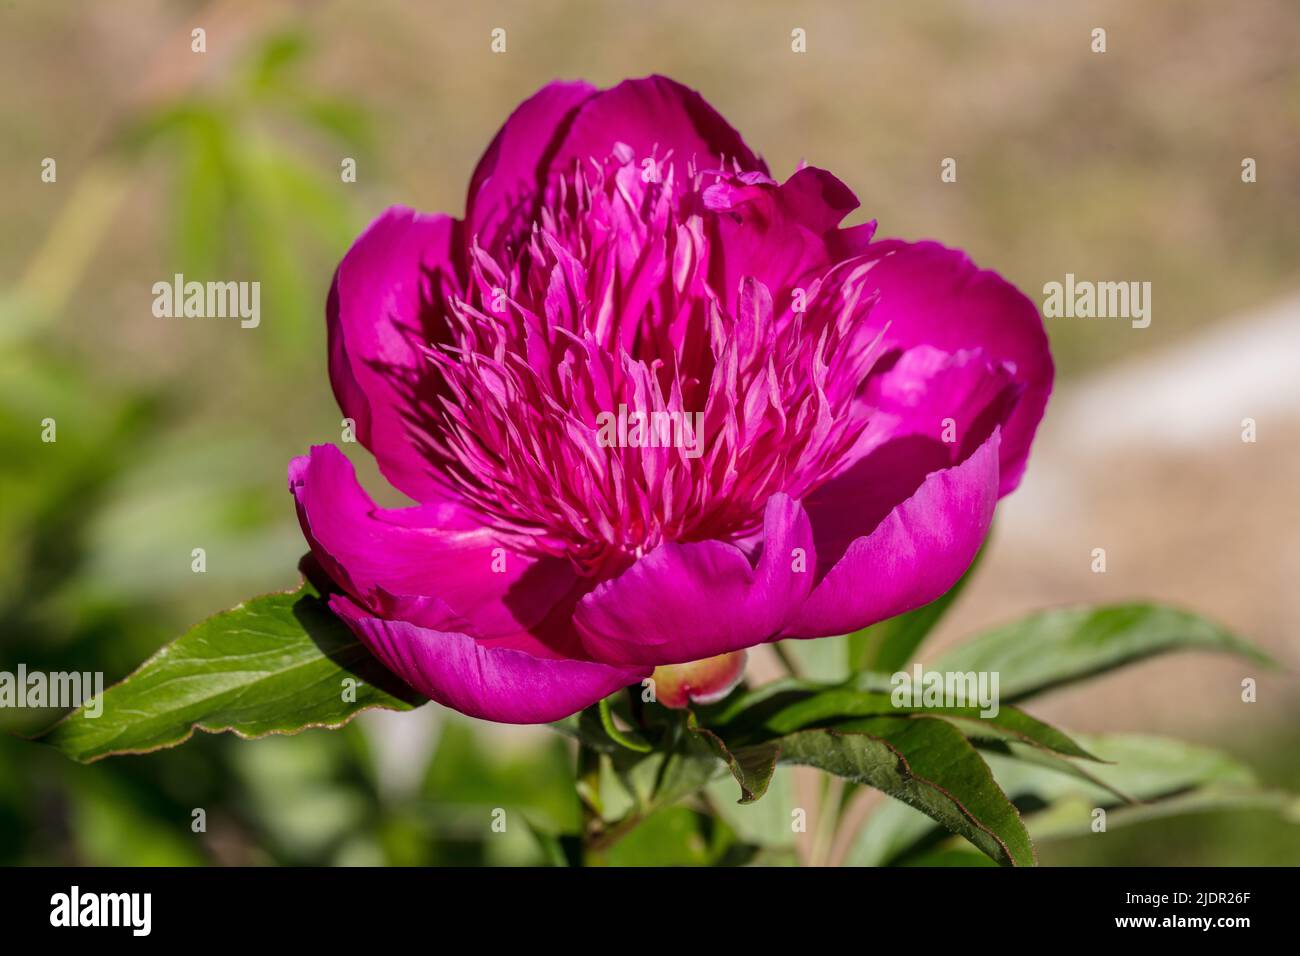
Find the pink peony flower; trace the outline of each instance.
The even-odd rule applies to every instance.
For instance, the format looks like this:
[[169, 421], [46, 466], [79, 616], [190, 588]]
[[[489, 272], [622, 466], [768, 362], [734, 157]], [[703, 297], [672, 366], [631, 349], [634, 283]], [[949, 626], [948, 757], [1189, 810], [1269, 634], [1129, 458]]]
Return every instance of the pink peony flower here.
[[470, 715], [511, 723], [558, 720], [659, 669], [672, 705], [716, 697], [738, 681], [744, 663], [734, 658], [673, 674], [667, 667], [737, 653], [765, 641], [844, 634], [927, 603], [953, 586], [981, 545], [998, 499], [1018, 485], [1054, 373], [1036, 306], [994, 272], [978, 270], [964, 254], [931, 242], [872, 241], [875, 223], [839, 228], [858, 200], [834, 175], [807, 165], [779, 184], [739, 136], [697, 93], [661, 76], [597, 90], [583, 83], [552, 83], [520, 106], [493, 140], [470, 180], [465, 219], [390, 208], [361, 235], [339, 265], [328, 301], [329, 365], [336, 398], [388, 481], [419, 504], [401, 509], [377, 508], [337, 447], [318, 446], [289, 465], [289, 482], [310, 548], [338, 589], [329, 604], [387, 667], [428, 697]]

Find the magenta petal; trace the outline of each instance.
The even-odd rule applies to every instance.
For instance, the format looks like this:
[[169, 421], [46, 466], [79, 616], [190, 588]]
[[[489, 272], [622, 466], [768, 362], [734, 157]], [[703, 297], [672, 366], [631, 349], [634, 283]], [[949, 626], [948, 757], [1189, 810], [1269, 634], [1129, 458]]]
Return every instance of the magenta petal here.
[[819, 579], [843, 555], [850, 542], [870, 532], [894, 507], [913, 494], [929, 473], [963, 462], [1005, 421], [1022, 389], [1003, 367], [993, 365], [980, 349], [949, 354], [929, 346], [919, 346], [897, 356], [888, 367], [870, 377], [864, 401], [872, 408], [866, 427], [848, 458], [852, 464], [803, 500], [812, 523], [819, 562]]
[[998, 363], [1004, 364], [1024, 390], [1003, 431], [1000, 493], [1004, 495], [1015, 489], [1023, 475], [1030, 445], [1051, 391], [1054, 369], [1042, 320], [1034, 303], [995, 272], [978, 269], [965, 254], [933, 242], [908, 243], [891, 239], [873, 244], [868, 254], [877, 258], [868, 279], [881, 293], [871, 315], [874, 328], [886, 328], [884, 346], [906, 349], [927, 344], [950, 353], [965, 349], [982, 349]]
[[375, 220], [351, 247], [336, 271], [327, 306], [330, 375], [336, 397], [345, 416], [355, 420], [357, 439], [375, 455], [382, 472], [397, 488], [418, 501], [433, 501], [447, 496], [446, 486], [433, 476], [424, 451], [430, 410], [418, 396], [434, 392], [429, 366], [419, 346], [440, 338], [440, 317], [430, 304], [440, 298], [439, 289], [460, 287], [454, 262], [460, 225], [448, 216], [420, 214], [403, 207], [392, 207]]
[[477, 238], [484, 248], [495, 248], [501, 226], [529, 209], [544, 185], [546, 171], [545, 162], [566, 130], [568, 121], [577, 108], [597, 91], [586, 82], [553, 82], [544, 87], [518, 107], [502, 127], [480, 160], [471, 179], [467, 197], [465, 221], [470, 239]]
[[998, 497], [1000, 434], [997, 430], [964, 461], [953, 467], [931, 473], [911, 496], [889, 512], [874, 530], [854, 541], [820, 582], [784, 632], [784, 636], [809, 638], [845, 634], [933, 601], [953, 586], [974, 558], [989, 529]]
[[370, 615], [348, 599], [335, 595], [329, 605], [384, 665], [429, 699], [474, 717], [508, 723], [541, 723], [561, 719], [632, 683], [638, 682], [652, 673], [649, 667], [620, 667], [585, 661], [548, 657], [510, 646], [485, 644], [464, 633], [431, 629], [402, 620], [387, 620]]
[[529, 557], [502, 550], [491, 530], [475, 523], [474, 517], [457, 506], [444, 504], [394, 510], [378, 508], [357, 482], [352, 464], [335, 446], [314, 446], [310, 455], [294, 459], [289, 468], [289, 486], [297, 501], [300, 521], [313, 553], [331, 579], [365, 606], [375, 611], [389, 609], [400, 596], [435, 597], [456, 615], [471, 623], [477, 636], [490, 637], [529, 628], [541, 621], [572, 589], [575, 577], [568, 563], [559, 559]]
[[747, 661], [747, 650], [734, 652], [684, 664], [662, 665], [654, 669], [653, 675], [656, 702], [673, 709], [685, 709], [693, 703], [706, 705], [722, 700], [743, 680]]
[[949, 353], [929, 346], [918, 346], [898, 355], [892, 363], [870, 377], [866, 399], [872, 410], [866, 428], [855, 445], [852, 457], [858, 458], [888, 440], [913, 435], [947, 444], [951, 465], [968, 456], [1011, 412], [1023, 388], [1006, 368], [991, 361], [982, 348]]
[[[640, 79], [631, 79], [591, 97], [577, 112], [549, 168], [563, 173], [575, 163], [585, 163], [591, 158], [602, 159], [611, 154], [619, 142], [631, 148], [639, 161], [654, 155], [660, 159], [672, 152], [668, 165], [674, 167], [674, 177], [680, 182], [686, 174], [686, 165], [693, 160], [699, 169], [730, 168], [734, 160], [742, 171], [768, 172], [765, 163], [751, 151], [737, 131], [695, 91], [666, 77], [656, 75]], [[659, 172], [666, 176], [666, 165]]]
[[780, 186], [766, 181], [741, 186], [732, 181], [712, 185], [704, 195], [711, 209], [720, 214], [715, 221], [717, 248], [711, 252], [712, 283], [732, 308], [742, 279], [751, 276], [765, 284], [779, 309], [790, 305], [790, 289], [809, 285], [835, 264], [865, 250], [874, 231], [875, 223], [841, 230], [838, 224], [860, 204], [850, 189], [828, 171], [809, 166], [801, 169]]
[[816, 558], [808, 519], [798, 502], [781, 493], [770, 497], [765, 511], [762, 552], [756, 566], [739, 546], [719, 541], [662, 544], [617, 577], [602, 583], [580, 601], [573, 618], [584, 646], [593, 658], [623, 664], [676, 664], [715, 656], [763, 642], [775, 636], [810, 590]]

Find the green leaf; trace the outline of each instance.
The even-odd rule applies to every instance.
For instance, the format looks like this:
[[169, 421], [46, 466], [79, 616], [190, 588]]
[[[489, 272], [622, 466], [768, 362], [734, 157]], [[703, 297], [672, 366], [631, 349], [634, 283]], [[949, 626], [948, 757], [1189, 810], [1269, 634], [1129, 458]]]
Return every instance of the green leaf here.
[[716, 753], [690, 735], [678, 743], [673, 751], [663, 756], [662, 762], [654, 763], [655, 777], [654, 785], [648, 805], [654, 807], [667, 805], [699, 790], [722, 774], [722, 765]]
[[[1231, 757], [1213, 749], [1173, 739], [1131, 734], [1077, 735], [1086, 748], [1111, 762], [1091, 767], [1087, 776], [1076, 772], [1079, 768], [1062, 760], [1051, 761], [1042, 750], [1012, 743], [1009, 753], [983, 752], [983, 757], [1004, 792], [1022, 806], [1040, 808], [1025, 814], [1025, 822], [1035, 842], [1090, 831], [1092, 808], [1108, 807], [1108, 827], [1191, 811], [1208, 802], [1234, 800], [1240, 805], [1278, 804], [1278, 796], [1261, 797], [1253, 771]], [[933, 843], [937, 829], [932, 822], [896, 803], [876, 809], [861, 831], [846, 862], [858, 866], [885, 865], [908, 859]], [[1122, 795], [1142, 801], [1138, 806], [1121, 806]]]
[[[1283, 791], [1219, 786], [1209, 786], [1143, 804], [1114, 808], [1106, 813], [1106, 832], [1122, 827], [1135, 825], [1167, 817], [1226, 810], [1271, 811], [1293, 821], [1300, 820], [1300, 797]], [[1045, 841], [1080, 836], [1092, 833], [1094, 803], [1079, 797], [1062, 800], [1044, 810], [1028, 816], [1028, 824], [1036, 841]]]
[[1083, 759], [1096, 762], [1100, 759], [1090, 753], [1064, 732], [1035, 718], [1012, 705], [1002, 705], [994, 717], [982, 717], [979, 708], [946, 708], [924, 709], [917, 712], [930, 714], [953, 722], [971, 738], [1023, 742], [1053, 754]]
[[1041, 766], [1059, 773], [1075, 777], [1104, 790], [1123, 803], [1133, 804], [1139, 802], [1135, 797], [1109, 784], [1100, 778], [1092, 771], [1046, 748], [1016, 746], [1016, 741], [1009, 736], [970, 734], [972, 740], [986, 757], [991, 754], [1011, 757]]
[[998, 786], [985, 762], [961, 733], [948, 722], [923, 715], [911, 718], [879, 717], [846, 722], [834, 728], [796, 732], [780, 739], [780, 762], [813, 766], [876, 788], [925, 813], [947, 829], [963, 836], [993, 860], [1005, 865], [1034, 865], [1033, 847], [1017, 810]]
[[718, 734], [711, 730], [698, 726], [692, 713], [688, 727], [690, 731], [724, 762], [741, 789], [740, 804], [748, 804], [757, 801], [765, 794], [775, 771], [780, 748], [777, 742], [766, 742], [751, 746], [732, 749]]
[[987, 546], [987, 537], [971, 564], [952, 588], [935, 600], [921, 607], [870, 626], [849, 636], [848, 641], [849, 668], [851, 672], [868, 671], [891, 673], [899, 670], [911, 660], [916, 650], [945, 614], [962, 591], [974, 573]]
[[[211, 732], [232, 731], [245, 738], [294, 733], [310, 727], [339, 728], [360, 711], [377, 707], [404, 711], [424, 701], [391, 675], [329, 610], [317, 591], [306, 581], [295, 591], [257, 597], [204, 621], [154, 655], [127, 678], [102, 693], [102, 713], [92, 717], [84, 705], [37, 738], [79, 761], [88, 762], [113, 754], [144, 753], [184, 742], [197, 729]], [[355, 679], [355, 701], [344, 701], [345, 679]]]
[[1093, 808], [1112, 806], [1104, 788], [1127, 790], [1143, 802], [1135, 806], [1122, 806], [1107, 810], [1107, 830], [1165, 817], [1223, 809], [1271, 810], [1300, 821], [1300, 798], [1293, 794], [1260, 788], [1254, 771], [1234, 758], [1214, 749], [1170, 738], [1115, 733], [1090, 738], [1088, 744], [1115, 761], [1094, 771], [1101, 785], [1093, 785], [1063, 777], [1035, 761], [990, 755], [987, 759], [1007, 791], [1020, 799], [1027, 797], [1047, 806], [1027, 818], [1035, 839], [1054, 839], [1090, 833]]
[[1091, 783], [1061, 773], [1059, 768], [1038, 763], [1031, 754], [1014, 745], [1012, 755], [987, 754], [986, 759], [1002, 786], [1013, 798], [1032, 797], [1044, 804], [1068, 796], [1083, 796], [1098, 806], [1108, 806], [1115, 802], [1106, 788], [1119, 789], [1140, 801], [1153, 801], [1169, 795], [1211, 785], [1241, 788], [1254, 787], [1258, 781], [1254, 772], [1236, 759], [1212, 748], [1164, 737], [1131, 734], [1080, 735], [1088, 747], [1109, 761], [1092, 769], [1099, 783]]
[[1014, 702], [1057, 686], [1088, 678], [1153, 655], [1176, 650], [1205, 650], [1237, 654], [1265, 666], [1273, 666], [1271, 660], [1246, 642], [1195, 614], [1157, 605], [1138, 603], [1094, 608], [1063, 608], [1042, 612], [984, 634], [951, 650], [928, 668], [937, 671], [999, 672], [999, 689], [1003, 701]]
[[971, 736], [1025, 742], [1062, 755], [1096, 761], [1095, 757], [1064, 733], [1012, 706], [1002, 704], [995, 715], [984, 718], [979, 707], [896, 706], [890, 693], [835, 687], [813, 691], [804, 686], [788, 688], [765, 697], [750, 698], [747, 708], [730, 709], [725, 715], [726, 738], [738, 744], [756, 743], [796, 731], [855, 717], [925, 714], [953, 721]]
[[734, 693], [717, 704], [696, 706], [693, 710], [700, 718], [701, 725], [720, 726], [738, 724], [741, 717], [771, 711], [803, 697], [844, 686], [840, 684], [829, 684], [796, 678], [782, 678], [757, 687]]

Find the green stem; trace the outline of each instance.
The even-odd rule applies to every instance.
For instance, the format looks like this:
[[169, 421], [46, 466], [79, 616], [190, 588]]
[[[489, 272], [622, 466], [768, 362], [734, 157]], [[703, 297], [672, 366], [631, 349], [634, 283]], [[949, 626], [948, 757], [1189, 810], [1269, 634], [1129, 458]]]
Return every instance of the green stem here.
[[594, 854], [598, 854], [606, 852], [625, 836], [632, 832], [645, 818], [644, 812], [639, 810], [633, 810], [616, 822], [602, 829], [593, 835], [586, 845], [587, 851]]
[[607, 735], [617, 743], [626, 748], [641, 753], [650, 753], [653, 749], [649, 743], [629, 736], [619, 729], [615, 723], [609, 697], [599, 700], [599, 714], [602, 725]]
[[789, 675], [790, 676], [797, 679], [802, 679], [803, 675], [800, 668], [788, 650], [784, 647], [783, 642], [778, 641], [770, 645]]
[[812, 848], [809, 857], [809, 865], [813, 867], [826, 867], [839, 820], [845, 784], [844, 778], [836, 776], [829, 776], [824, 790]]
[[585, 744], [579, 744], [576, 773], [576, 789], [582, 811], [582, 839], [584, 850], [588, 849], [593, 838], [603, 827], [602, 803], [600, 793], [600, 754]]

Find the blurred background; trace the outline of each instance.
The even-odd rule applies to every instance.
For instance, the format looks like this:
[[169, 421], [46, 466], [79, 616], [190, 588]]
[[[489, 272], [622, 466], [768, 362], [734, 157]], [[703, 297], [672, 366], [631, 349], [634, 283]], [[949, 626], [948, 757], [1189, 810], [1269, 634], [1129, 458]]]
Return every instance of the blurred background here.
[[[1034, 713], [1074, 730], [1167, 733], [1230, 751], [1271, 785], [1300, 790], [1300, 452], [1300, 58], [1300, 12], [1293, 0], [1037, 3], [1025, 0], [896, 3], [662, 2], [238, 2], [0, 0], [0, 448], [0, 669], [102, 670], [112, 682], [194, 622], [249, 595], [294, 586], [303, 545], [285, 486], [285, 464], [313, 443], [339, 440], [339, 416], [326, 376], [323, 306], [333, 265], [367, 221], [390, 203], [460, 214], [471, 168], [511, 108], [554, 77], [605, 84], [660, 71], [702, 91], [783, 179], [802, 160], [831, 169], [855, 191], [884, 236], [940, 239], [1004, 274], [1034, 298], [1063, 276], [1152, 283], [1152, 324], [1064, 318], [1047, 322], [1060, 375], [1023, 488], [1003, 505], [985, 561], [922, 657], [978, 631], [1048, 605], [1152, 597], [1198, 610], [1264, 647], [1287, 667], [1258, 675], [1223, 657], [1169, 656], [1043, 700]], [[248, 742], [204, 735], [172, 751], [81, 766], [8, 734], [0, 734], [0, 864], [532, 863], [543, 858], [527, 827], [489, 834], [490, 809], [507, 806], [544, 829], [577, 827], [569, 748], [547, 729], [481, 725], [430, 705], [408, 715], [366, 714], [344, 730]], [[1264, 811], [1167, 819], [1100, 839], [1067, 836], [1040, 844], [1043, 863], [1296, 863], [1300, 830]], [[174, 275], [262, 282], [262, 325], [153, 318], [151, 284]], [[704, 863], [724, 858], [744, 822], [701, 833], [684, 807], [661, 813], [621, 847], [615, 862]], [[0, 731], [33, 732], [53, 715], [3, 710]], [[1260, 679], [1258, 703], [1241, 703], [1242, 677]], [[382, 499], [372, 463], [360, 452], [360, 475]], [[191, 810], [206, 808], [208, 832], [191, 833]], [[944, 157], [958, 160], [957, 182], [939, 181]], [[41, 442], [42, 419], [57, 420], [57, 444]], [[194, 547], [207, 549], [207, 572], [191, 572]], [[340, 181], [343, 158], [356, 159], [357, 182]], [[806, 30], [807, 53], [791, 52], [792, 29]], [[1093, 28], [1106, 29], [1106, 53], [1091, 52]], [[1107, 549], [1107, 572], [1093, 573], [1093, 548]], [[490, 52], [495, 27], [506, 29], [506, 53]], [[206, 30], [206, 53], [191, 52], [192, 29]], [[1256, 160], [1258, 182], [1242, 183], [1244, 158]], [[1257, 442], [1242, 442], [1242, 419], [1256, 420]], [[44, 159], [56, 160], [57, 181], [41, 181]]]

